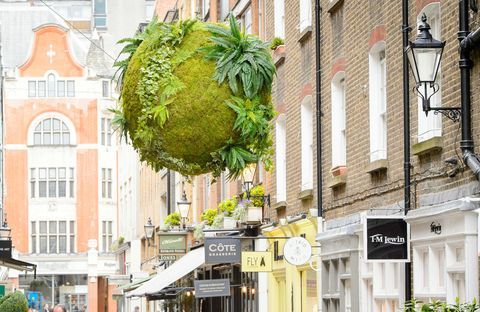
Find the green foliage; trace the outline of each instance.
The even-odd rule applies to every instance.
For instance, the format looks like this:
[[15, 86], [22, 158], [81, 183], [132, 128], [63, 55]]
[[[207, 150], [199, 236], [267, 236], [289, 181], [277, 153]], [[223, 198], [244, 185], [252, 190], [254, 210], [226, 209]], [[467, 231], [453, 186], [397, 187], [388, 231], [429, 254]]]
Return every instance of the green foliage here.
[[211, 225], [211, 228], [214, 229], [219, 229], [223, 228], [224, 215], [222, 214], [217, 214], [214, 219]]
[[269, 48], [272, 50], [276, 50], [277, 47], [281, 45], [284, 45], [284, 39], [277, 37], [275, 37], [271, 42]]
[[440, 301], [433, 301], [428, 303], [424, 303], [416, 299], [413, 299], [405, 303], [404, 312], [473, 312], [480, 311], [480, 305], [478, 305], [475, 298], [471, 303], [461, 303], [457, 296], [455, 304], [448, 304], [444, 302]]
[[164, 222], [165, 225], [174, 226], [179, 226], [181, 222], [180, 214], [178, 212], [174, 212], [170, 214], [166, 217], [166, 218]]
[[263, 197], [265, 193], [265, 190], [262, 184], [258, 184], [250, 190], [250, 198], [253, 205], [253, 206], [258, 207], [263, 207], [264, 203]]
[[5, 312], [27, 312], [28, 310], [28, 302], [24, 294], [18, 291], [15, 291], [15, 292], [8, 294], [0, 299], [0, 311]]
[[[115, 124], [123, 134], [128, 134], [134, 148], [139, 152], [141, 159], [157, 171], [165, 167], [186, 175], [197, 175], [212, 172], [214, 178], [227, 168], [231, 174], [229, 178], [238, 176], [247, 164], [263, 161], [267, 169], [271, 166], [272, 142], [269, 123], [275, 116], [270, 96], [272, 80], [275, 68], [265, 45], [257, 38], [240, 34], [236, 22], [231, 21], [232, 31], [225, 27], [208, 25], [197, 21], [181, 21], [173, 24], [160, 23], [149, 25], [148, 35], [142, 35], [140, 43], [129, 56], [127, 68], [123, 79], [121, 108], [115, 111]], [[216, 49], [217, 55], [222, 48], [215, 49], [225, 39], [237, 41], [237, 52], [242, 55], [230, 59], [240, 68], [238, 73], [232, 73], [219, 80], [220, 58], [216, 62], [210, 52]], [[234, 98], [231, 88], [233, 79], [239, 90]], [[217, 29], [223, 29], [230, 33], [231, 39], [221, 37], [225, 34]]]
[[204, 225], [201, 223], [194, 226], [193, 236], [196, 241], [200, 241], [204, 239], [204, 231], [203, 233]]
[[218, 206], [218, 210], [223, 213], [224, 213], [225, 216], [231, 216], [237, 204], [237, 201], [235, 197], [232, 198], [223, 200]]
[[201, 216], [201, 220], [206, 222], [206, 225], [211, 226], [212, 226], [213, 222], [214, 222], [215, 218], [218, 214], [218, 210], [213, 208], [211, 208], [204, 211]]
[[232, 214], [233, 219], [236, 220], [240, 221], [244, 220], [247, 214], [247, 210], [248, 206], [243, 200], [239, 202], [235, 208]]
[[247, 98], [251, 99], [258, 95], [263, 90], [269, 90], [271, 86], [276, 69], [268, 51], [268, 43], [264, 43], [257, 37], [245, 34], [240, 31], [240, 27], [233, 14], [230, 14], [229, 25], [229, 29], [221, 25], [210, 24], [206, 27], [213, 35], [210, 39], [214, 44], [209, 46], [204, 49], [207, 53], [207, 59], [216, 61], [216, 72], [214, 78], [220, 83], [224, 82], [227, 78], [230, 88], [234, 94], [239, 95], [241, 91], [239, 85], [243, 86], [243, 92]]

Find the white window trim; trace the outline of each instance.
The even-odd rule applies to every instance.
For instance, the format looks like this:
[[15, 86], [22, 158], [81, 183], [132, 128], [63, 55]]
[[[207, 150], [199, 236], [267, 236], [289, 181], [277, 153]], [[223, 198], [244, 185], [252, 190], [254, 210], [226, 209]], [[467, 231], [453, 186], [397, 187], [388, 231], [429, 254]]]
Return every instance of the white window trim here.
[[69, 130], [70, 134], [70, 144], [68, 145], [76, 145], [76, 133], [74, 125], [72, 121], [68, 118], [62, 114], [55, 112], [48, 112], [37, 116], [30, 124], [28, 130], [28, 145], [33, 146], [34, 144], [34, 136], [35, 128], [38, 124], [41, 121], [47, 118], [56, 118], [65, 123], [67, 126]]
[[331, 116], [332, 124], [331, 122], [332, 160], [332, 168], [343, 166], [346, 166], [346, 101], [345, 94], [346, 96], [345, 79], [345, 72], [342, 71], [335, 74], [331, 83], [331, 104], [332, 112]]
[[312, 5], [311, 0], [300, 0], [300, 12], [299, 17], [300, 15], [299, 28], [300, 32], [301, 32], [312, 25]]
[[285, 0], [274, 0], [274, 29], [275, 37], [278, 37], [284, 39], [285, 37]]
[[371, 49], [369, 55], [369, 104], [370, 126], [370, 162], [382, 159], [387, 159], [387, 125], [386, 121], [387, 115], [386, 80], [386, 68], [385, 57], [383, 60], [383, 67], [380, 54], [385, 52], [385, 42], [382, 41], [375, 44]]
[[303, 100], [301, 104], [301, 190], [313, 189], [313, 114], [312, 99], [311, 95], [307, 95]]
[[276, 135], [275, 139], [276, 143], [276, 161], [275, 165], [276, 171], [276, 190], [277, 194], [276, 197], [277, 202], [284, 201], [286, 200], [286, 146], [286, 119], [284, 114], [277, 116], [276, 125]]
[[[422, 142], [432, 138], [442, 136], [442, 119], [441, 114], [436, 115], [432, 112], [429, 111], [428, 118], [422, 108], [422, 101], [419, 97], [418, 102], [418, 142]], [[431, 32], [434, 39], [441, 40], [441, 17], [440, 2], [435, 2], [427, 5], [423, 9], [417, 16], [417, 23], [421, 22], [421, 17], [424, 12], [428, 17], [428, 22], [431, 27]], [[440, 87], [438, 91], [430, 100], [430, 107], [442, 107], [442, 102], [441, 71], [441, 67], [439, 67], [439, 72], [437, 76], [437, 82]]]

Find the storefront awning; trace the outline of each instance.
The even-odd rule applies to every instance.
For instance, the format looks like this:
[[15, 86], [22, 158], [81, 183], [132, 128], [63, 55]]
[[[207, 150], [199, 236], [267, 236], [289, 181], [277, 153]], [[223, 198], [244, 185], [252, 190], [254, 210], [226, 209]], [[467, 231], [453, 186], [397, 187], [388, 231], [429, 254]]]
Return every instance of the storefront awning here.
[[20, 271], [27, 271], [34, 272], [34, 278], [36, 278], [36, 271], [37, 265], [35, 264], [30, 263], [11, 258], [6, 257], [4, 258], [0, 258], [0, 266], [2, 266]]
[[121, 297], [125, 295], [128, 292], [136, 289], [146, 282], [153, 278], [153, 276], [151, 276], [146, 278], [130, 283], [119, 286], [117, 288], [113, 289], [112, 294], [113, 297]]
[[128, 293], [126, 297], [131, 297], [135, 296], [140, 297], [156, 294], [173, 283], [205, 263], [204, 247], [199, 248], [189, 252], [166, 269], [158, 274], [149, 281], [145, 283], [140, 287], [133, 291]]

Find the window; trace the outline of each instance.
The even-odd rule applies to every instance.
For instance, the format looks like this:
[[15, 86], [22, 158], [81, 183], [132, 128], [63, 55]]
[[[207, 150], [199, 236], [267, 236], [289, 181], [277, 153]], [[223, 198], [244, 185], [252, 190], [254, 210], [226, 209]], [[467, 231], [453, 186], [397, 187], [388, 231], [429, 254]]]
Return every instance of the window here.
[[332, 167], [334, 168], [346, 165], [346, 126], [345, 95], [345, 85], [344, 72], [339, 72], [334, 77], [331, 84], [332, 98], [332, 134]]
[[74, 97], [75, 95], [75, 81], [71, 80], [68, 80], [67, 83], [67, 97]]
[[301, 107], [301, 139], [302, 171], [301, 182], [302, 180], [301, 190], [312, 189], [313, 187], [313, 120], [312, 109], [311, 96], [307, 96], [303, 101]]
[[[427, 117], [422, 109], [421, 99], [419, 97], [418, 104], [418, 143], [442, 135], [442, 123], [441, 114], [436, 115], [430, 112]], [[435, 40], [441, 40], [440, 5], [437, 1], [428, 5], [420, 12], [416, 20], [420, 22], [422, 14], [425, 13], [428, 17], [428, 22], [431, 28], [430, 32]], [[436, 83], [439, 85], [439, 91], [430, 98], [430, 107], [441, 107], [442, 92], [441, 83], [441, 66], [438, 72]]]
[[38, 198], [67, 198], [67, 192], [72, 199], [74, 192], [73, 187], [74, 187], [73, 168], [69, 168], [70, 174], [67, 181], [67, 168], [63, 167], [59, 168], [30, 168], [30, 194], [31, 198], [36, 198], [38, 193]]
[[47, 84], [48, 92], [48, 97], [55, 97], [56, 94], [55, 89], [55, 83], [56, 85], [55, 77], [53, 74], [49, 74], [47, 79], [48, 85]]
[[284, 201], [286, 200], [286, 121], [284, 115], [280, 115], [277, 119], [276, 124], [276, 166], [275, 164], [276, 172], [276, 178], [277, 198], [277, 202]]
[[111, 221], [102, 221], [102, 251], [105, 252], [109, 252], [112, 244], [113, 234], [113, 225], [112, 227], [113, 222]]
[[101, 136], [100, 141], [101, 139], [101, 145], [106, 146], [111, 146], [111, 132], [112, 134], [111, 127], [111, 119], [109, 118], [101, 118], [101, 127], [100, 125], [101, 131]]
[[70, 134], [69, 130], [67, 126], [64, 122], [59, 119], [55, 118], [45, 118], [37, 124], [34, 130], [33, 139], [34, 145], [70, 145]]
[[202, 3], [202, 9], [203, 17], [205, 18], [209, 12], [210, 8], [210, 0], [203, 0]]
[[40, 81], [38, 81], [38, 97], [45, 97], [46, 95], [46, 81], [42, 80]]
[[65, 97], [65, 81], [63, 80], [58, 80], [57, 83], [57, 96], [60, 97]]
[[252, 34], [252, 12], [251, 7], [248, 7], [243, 14], [241, 18], [241, 22], [243, 26], [243, 30], [245, 33], [246, 34]]
[[284, 38], [285, 36], [285, 0], [274, 0], [274, 29], [275, 37]]
[[28, 81], [28, 96], [31, 97], [36, 97], [36, 92], [37, 82], [35, 81]]
[[102, 198], [112, 198], [112, 169], [102, 168]]
[[109, 89], [110, 85], [109, 87], [109, 81], [104, 80], [103, 82], [102, 80], [102, 97], [106, 98], [110, 96], [109, 90], [110, 88]]
[[[72, 254], [75, 251], [74, 246], [74, 236], [75, 238], [74, 226], [75, 222], [62, 220], [63, 221], [31, 221], [31, 249], [32, 253], [55, 254], [64, 254], [68, 252], [69, 249]], [[67, 241], [67, 231], [70, 231], [70, 242]], [[70, 229], [67, 229], [67, 225], [69, 225]], [[38, 225], [38, 233], [37, 230], [37, 223]], [[38, 239], [38, 245], [37, 242], [37, 237]]]
[[300, 21], [299, 25], [300, 33], [308, 27], [311, 26], [312, 20], [311, 0], [300, 0]]
[[372, 162], [381, 159], [387, 159], [387, 139], [386, 92], [386, 76], [385, 53], [385, 42], [380, 42], [373, 46], [369, 55], [369, 91], [370, 127], [370, 161]]
[[94, 27], [99, 28], [105, 28], [107, 25], [106, 20], [107, 22], [106, 11], [106, 0], [94, 0], [94, 8], [93, 6], [94, 12]]
[[220, 17], [222, 21], [226, 19], [229, 13], [229, 0], [221, 0], [221, 13]]

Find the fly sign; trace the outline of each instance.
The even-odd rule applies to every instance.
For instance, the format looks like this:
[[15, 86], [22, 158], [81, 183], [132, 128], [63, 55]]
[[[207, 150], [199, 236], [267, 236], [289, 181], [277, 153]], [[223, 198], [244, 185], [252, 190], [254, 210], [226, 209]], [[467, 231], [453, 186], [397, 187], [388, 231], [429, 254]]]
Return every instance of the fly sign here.
[[272, 252], [242, 252], [242, 259], [241, 268], [242, 272], [272, 272]]

